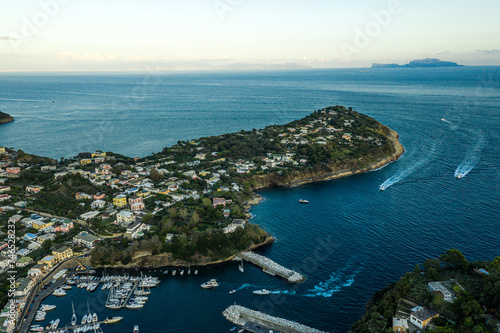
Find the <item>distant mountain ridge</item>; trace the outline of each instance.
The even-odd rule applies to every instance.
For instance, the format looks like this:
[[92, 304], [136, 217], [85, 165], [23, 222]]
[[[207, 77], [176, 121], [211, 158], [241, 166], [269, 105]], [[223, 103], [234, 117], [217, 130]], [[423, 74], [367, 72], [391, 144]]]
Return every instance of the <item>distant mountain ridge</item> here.
[[462, 65], [460, 65], [454, 62], [442, 61], [438, 59], [432, 58], [425, 58], [427, 59], [414, 60], [404, 65], [394, 64], [386, 64], [374, 63], [371, 68], [426, 68], [447, 67], [465, 67]]

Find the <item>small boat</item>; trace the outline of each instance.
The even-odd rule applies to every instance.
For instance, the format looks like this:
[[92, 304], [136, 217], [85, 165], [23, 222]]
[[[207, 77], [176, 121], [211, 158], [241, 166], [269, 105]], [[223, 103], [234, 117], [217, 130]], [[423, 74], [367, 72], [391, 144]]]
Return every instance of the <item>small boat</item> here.
[[464, 177], [464, 175], [463, 174], [459, 174], [455, 177], [458, 179], [460, 179]]
[[201, 287], [205, 289], [210, 289], [215, 288], [219, 286], [216, 279], [211, 279], [211, 280], [202, 284]]
[[181, 276], [185, 275], [184, 274], [184, 270], [181, 270], [180, 273]]
[[198, 270], [195, 270], [194, 273], [196, 276], [198, 274]]
[[166, 270], [162, 273], [164, 274], [168, 274], [168, 272], [170, 271]]
[[60, 320], [61, 319], [56, 319], [53, 323], [51, 329], [55, 330], [59, 326]]
[[30, 331], [37, 332], [41, 332], [45, 329], [42, 326], [38, 325], [34, 325], [30, 327]]
[[309, 203], [308, 200], [303, 199], [299, 199], [299, 203], [301, 203], [305, 204]]
[[173, 270], [172, 273], [173, 276], [175, 276], [177, 272], [175, 271], [177, 270]]
[[237, 290], [232, 290], [228, 293], [230, 294], [234, 294], [236, 291]]
[[87, 323], [87, 315], [85, 315], [82, 317], [81, 324], [84, 325]]
[[44, 304], [42, 306], [41, 304], [40, 310], [45, 311], [43, 312], [54, 310], [56, 307], [56, 305], [52, 305]]
[[77, 318], [75, 313], [74, 306], [73, 302], [72, 301], [73, 316], [72, 314], [71, 322], [72, 326], [75, 326], [77, 323]]
[[52, 295], [57, 296], [66, 296], [66, 292], [61, 288], [59, 288], [55, 290], [52, 294]]
[[139, 326], [137, 325], [135, 325], [133, 329], [133, 333], [139, 333]]
[[98, 320], [97, 314], [95, 312], [92, 317], [92, 321], [95, 322], [99, 321]]
[[52, 319], [46, 327], [47, 332], [48, 331], [51, 330], [54, 323], [54, 319], [53, 321]]
[[122, 320], [124, 318], [122, 317], [116, 316], [118, 317], [108, 317], [102, 322], [105, 324], [111, 324], [116, 323]]
[[234, 326], [234, 327], [229, 330], [231, 331], [235, 331], [237, 328], [237, 326]]
[[244, 273], [242, 272], [244, 272], [243, 261], [241, 261], [240, 265], [239, 263], [239, 268], [240, 272]]
[[253, 294], [258, 295], [267, 295], [271, 294], [271, 291], [270, 291], [266, 289], [263, 289], [259, 290], [253, 291]]

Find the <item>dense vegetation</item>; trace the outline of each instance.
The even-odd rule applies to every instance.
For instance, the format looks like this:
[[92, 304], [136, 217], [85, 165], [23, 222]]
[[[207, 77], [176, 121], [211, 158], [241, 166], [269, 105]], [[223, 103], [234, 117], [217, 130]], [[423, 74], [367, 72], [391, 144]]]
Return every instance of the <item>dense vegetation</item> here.
[[[412, 272], [408, 272], [398, 281], [376, 293], [367, 305], [367, 311], [363, 318], [352, 327], [352, 332], [391, 332], [392, 319], [395, 315], [401, 301], [406, 300], [428, 307], [441, 314], [439, 318], [434, 319], [434, 323], [438, 326], [433, 332], [496, 332], [496, 318], [500, 318], [500, 256], [489, 262], [478, 261], [469, 263], [459, 250], [449, 250], [437, 259], [430, 259], [424, 262], [423, 271], [418, 264]], [[437, 281], [447, 281], [453, 279], [463, 288], [454, 287], [456, 298], [453, 303], [445, 302], [442, 297], [431, 292], [427, 286], [428, 282]], [[473, 271], [478, 268], [485, 268], [490, 274], [483, 274]]]

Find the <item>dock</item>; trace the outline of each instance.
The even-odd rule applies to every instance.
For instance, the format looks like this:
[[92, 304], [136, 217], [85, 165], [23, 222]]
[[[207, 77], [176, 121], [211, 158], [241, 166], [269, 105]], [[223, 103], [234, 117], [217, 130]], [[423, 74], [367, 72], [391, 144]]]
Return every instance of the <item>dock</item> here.
[[242, 252], [238, 257], [262, 268], [264, 272], [273, 276], [279, 276], [291, 283], [299, 283], [305, 281], [305, 277], [299, 273], [292, 270], [286, 268], [282, 266], [270, 259], [264, 256], [249, 251], [247, 252]]
[[121, 304], [121, 307], [124, 308], [125, 308], [127, 303], [128, 303], [130, 299], [134, 294], [135, 290], [136, 290], [139, 283], [138, 281], [134, 281], [133, 283], [134, 283], [132, 288], [129, 292], [127, 296], [123, 301]]
[[237, 305], [233, 305], [224, 310], [223, 314], [225, 318], [234, 324], [243, 327], [246, 331], [255, 333], [268, 332], [271, 330], [287, 333], [327, 333], [327, 332], [318, 330], [289, 320], [273, 316]]

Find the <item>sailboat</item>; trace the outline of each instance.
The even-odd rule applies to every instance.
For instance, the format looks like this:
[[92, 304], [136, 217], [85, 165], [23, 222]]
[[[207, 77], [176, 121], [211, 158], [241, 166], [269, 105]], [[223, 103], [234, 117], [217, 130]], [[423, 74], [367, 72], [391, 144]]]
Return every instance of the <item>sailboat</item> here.
[[75, 326], [77, 323], [77, 318], [75, 313], [74, 306], [73, 302], [72, 301], [73, 316], [72, 314], [71, 322], [72, 326]]
[[242, 259], [239, 265], [239, 269], [241, 273], [242, 272], [243, 273], [244, 272], [243, 261]]

